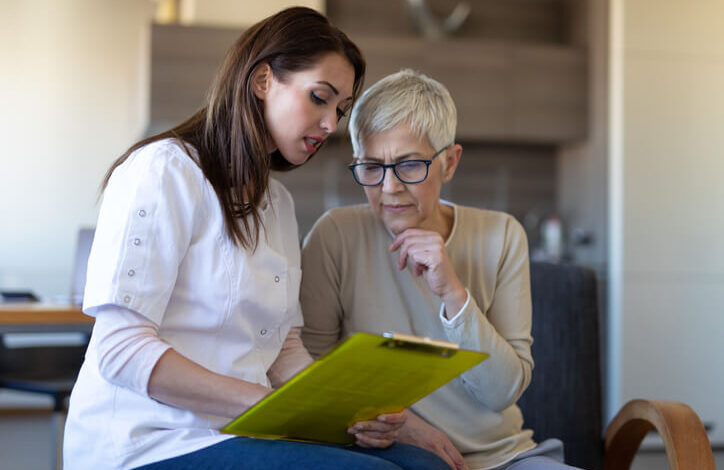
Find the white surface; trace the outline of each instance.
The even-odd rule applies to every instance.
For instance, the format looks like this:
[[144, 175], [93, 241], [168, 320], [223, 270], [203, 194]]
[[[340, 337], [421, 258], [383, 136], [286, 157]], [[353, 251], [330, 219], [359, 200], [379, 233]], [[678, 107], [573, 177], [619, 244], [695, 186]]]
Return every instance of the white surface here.
[[100, 182], [110, 163], [135, 140], [142, 136], [147, 124], [149, 21], [153, 13], [153, 3], [147, 0], [129, 0], [121, 2], [110, 0], [41, 0], [32, 2], [2, 1], [0, 18], [0, 139], [2, 143], [0, 181], [0, 211], [3, 227], [0, 233], [0, 288], [32, 289], [50, 301], [57, 295], [70, 295], [71, 271], [78, 228], [94, 225], [97, 212], [96, 199]]
[[2, 340], [6, 348], [10, 349], [17, 348], [46, 347], [49, 346], [77, 346], [86, 344], [88, 336], [84, 333], [76, 332], [60, 332], [56, 333], [7, 333], [2, 335]]
[[610, 0], [610, 17], [609, 80], [610, 85], [609, 102], [609, 130], [610, 134], [608, 175], [609, 261], [608, 268], [609, 288], [608, 293], [607, 340], [606, 349], [608, 353], [606, 376], [606, 407], [605, 422], [611, 421], [624, 402], [621, 400], [622, 322], [621, 308], [623, 284], [623, 167], [624, 160], [623, 145], [624, 132], [623, 121], [623, 0]]
[[309, 7], [324, 12], [325, 10], [325, 0], [299, 0], [295, 1], [283, 0], [248, 1], [228, 0], [183, 0], [180, 13], [181, 21], [185, 23], [226, 26], [248, 26], [280, 10], [292, 5]]
[[720, 240], [724, 229], [724, 188], [721, 184], [724, 167], [724, 33], [718, 20], [724, 16], [724, 2], [702, 1], [695, 4], [673, 0], [612, 1], [612, 7], [622, 13], [613, 17], [613, 29], [623, 28], [612, 46], [613, 64], [621, 64], [612, 83], [612, 92], [620, 97], [620, 107], [612, 107], [612, 121], [621, 128], [612, 127], [612, 143], [620, 139], [620, 148], [612, 147], [611, 163], [616, 182], [609, 197], [612, 205], [611, 338], [610, 412], [629, 399], [640, 397], [685, 401], [697, 411], [704, 422], [715, 424], [710, 437], [714, 444], [724, 444], [724, 404], [720, 401], [724, 391], [724, 349], [724, 243]]
[[[669, 468], [666, 455], [662, 452], [639, 452], [632, 463], [630, 470], [665, 470]], [[715, 452], [714, 455], [716, 467], [721, 469], [724, 468], [724, 452]]]

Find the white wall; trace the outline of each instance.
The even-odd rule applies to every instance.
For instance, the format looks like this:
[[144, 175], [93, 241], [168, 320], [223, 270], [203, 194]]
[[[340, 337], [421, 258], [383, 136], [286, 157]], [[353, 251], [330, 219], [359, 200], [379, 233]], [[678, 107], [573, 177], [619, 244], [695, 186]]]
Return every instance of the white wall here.
[[143, 133], [147, 125], [149, 24], [155, 6], [150, 0], [50, 0], [22, 1], [0, 0], [0, 139], [2, 143], [0, 172], [0, 288], [29, 288], [49, 299], [68, 294], [76, 233], [79, 227], [94, 224], [97, 214], [96, 197], [99, 184], [108, 165]]
[[724, 341], [724, 188], [724, 27], [724, 2], [717, 0], [614, 0], [612, 56], [612, 158], [611, 189], [612, 221], [611, 314], [614, 322], [611, 363], [615, 366], [611, 384], [612, 409], [631, 398], [640, 397], [680, 400], [691, 404], [704, 420], [714, 422], [713, 442], [724, 444]]
[[229, 26], [248, 26], [282, 9], [292, 5], [297, 6], [304, 6], [325, 12], [325, 0], [299, 0], [295, 1], [283, 0], [183, 0], [180, 14], [182, 22], [210, 25]]

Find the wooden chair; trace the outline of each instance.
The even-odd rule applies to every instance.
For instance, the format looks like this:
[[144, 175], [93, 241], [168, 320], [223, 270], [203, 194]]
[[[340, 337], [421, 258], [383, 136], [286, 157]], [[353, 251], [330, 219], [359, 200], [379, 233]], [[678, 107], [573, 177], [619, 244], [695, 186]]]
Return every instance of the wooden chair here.
[[519, 401], [524, 417], [526, 427], [534, 430], [534, 438], [539, 442], [549, 438], [559, 438], [565, 443], [566, 463], [590, 470], [628, 470], [642, 440], [649, 431], [656, 429], [664, 441], [670, 470], [716, 470], [710, 444], [700, 419], [690, 407], [682, 403], [662, 401], [634, 400], [623, 406], [606, 430], [604, 439], [602, 435], [602, 394], [599, 314], [595, 273], [591, 270], [576, 266], [533, 262], [531, 266], [531, 277], [533, 308], [533, 356], [536, 363], [531, 384]]

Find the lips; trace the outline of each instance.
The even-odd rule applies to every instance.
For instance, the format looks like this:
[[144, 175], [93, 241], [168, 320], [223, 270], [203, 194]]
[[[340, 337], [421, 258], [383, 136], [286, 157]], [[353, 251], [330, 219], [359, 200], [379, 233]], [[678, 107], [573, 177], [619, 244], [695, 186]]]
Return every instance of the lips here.
[[309, 153], [312, 153], [316, 151], [323, 141], [323, 139], [319, 137], [317, 137], [305, 136], [303, 140], [306, 148]]
[[383, 210], [389, 213], [396, 214], [402, 213], [412, 207], [412, 205], [410, 204], [383, 204], [382, 206]]

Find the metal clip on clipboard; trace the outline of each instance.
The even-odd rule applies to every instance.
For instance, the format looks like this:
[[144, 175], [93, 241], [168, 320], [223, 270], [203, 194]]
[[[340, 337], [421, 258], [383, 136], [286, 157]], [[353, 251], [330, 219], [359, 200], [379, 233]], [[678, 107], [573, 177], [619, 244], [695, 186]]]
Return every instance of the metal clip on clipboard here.
[[385, 332], [381, 335], [388, 340], [381, 343], [381, 347], [406, 349], [410, 350], [421, 351], [436, 354], [442, 357], [452, 357], [460, 347], [455, 343], [441, 340], [437, 340], [427, 337], [421, 337], [405, 334], [390, 332]]

